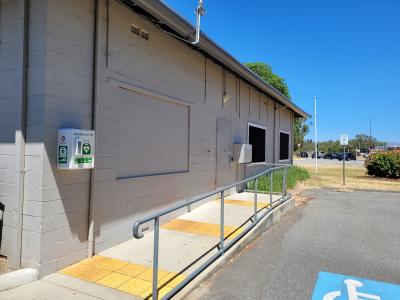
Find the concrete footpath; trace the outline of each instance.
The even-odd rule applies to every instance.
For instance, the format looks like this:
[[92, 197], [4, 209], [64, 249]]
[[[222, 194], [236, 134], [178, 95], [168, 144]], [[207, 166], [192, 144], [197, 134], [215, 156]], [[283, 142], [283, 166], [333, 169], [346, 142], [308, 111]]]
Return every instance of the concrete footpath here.
[[[146, 232], [143, 239], [139, 240], [133, 239], [102, 252], [93, 258], [84, 260], [40, 280], [0, 293], [0, 298], [9, 300], [18, 299], [36, 300], [41, 299], [120, 299], [142, 299], [151, 297], [153, 236], [152, 232]], [[163, 296], [182, 281], [191, 271], [217, 251], [216, 246], [220, 239], [220, 200], [216, 200], [205, 203], [175, 219], [169, 221], [161, 226], [160, 233], [159, 275], [159, 297]], [[225, 197], [225, 225], [224, 229], [226, 240], [232, 239], [246, 227], [254, 211], [254, 195], [250, 193], [241, 193]], [[258, 210], [267, 207], [269, 202], [269, 195], [258, 194]], [[196, 260], [207, 251], [208, 255], [197, 261]], [[274, 201], [279, 197], [274, 195]]]
[[[310, 197], [310, 201], [304, 206], [297, 206], [283, 219], [269, 230], [247, 251], [233, 260], [231, 264], [220, 270], [213, 278], [191, 293], [187, 299], [271, 299], [306, 300], [311, 299], [320, 271], [379, 281], [382, 287], [386, 283], [400, 285], [400, 193], [376, 192], [340, 192], [321, 189], [303, 192], [304, 196]], [[361, 291], [379, 296], [383, 299], [400, 299], [400, 294], [384, 297], [385, 290], [368, 286], [369, 282], [362, 280], [364, 287], [357, 286]], [[377, 299], [362, 296], [347, 298], [343, 280], [325, 288], [329, 291], [335, 291], [340, 287], [343, 293], [342, 297], [327, 297], [323, 299]]]

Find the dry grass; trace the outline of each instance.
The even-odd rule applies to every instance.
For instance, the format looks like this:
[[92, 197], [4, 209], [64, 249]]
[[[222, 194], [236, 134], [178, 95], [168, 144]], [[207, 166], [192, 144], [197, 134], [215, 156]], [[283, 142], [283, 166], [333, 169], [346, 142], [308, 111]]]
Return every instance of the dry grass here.
[[342, 172], [342, 165], [325, 165], [319, 166], [317, 175], [315, 172], [314, 166], [310, 165], [301, 165], [310, 172], [311, 177], [305, 184], [306, 186], [311, 187], [330, 188], [347, 191], [352, 190], [368, 190], [391, 191], [400, 191], [400, 180], [382, 179], [369, 176], [366, 176], [366, 170], [363, 165], [357, 166], [346, 166], [346, 185], [343, 187]]

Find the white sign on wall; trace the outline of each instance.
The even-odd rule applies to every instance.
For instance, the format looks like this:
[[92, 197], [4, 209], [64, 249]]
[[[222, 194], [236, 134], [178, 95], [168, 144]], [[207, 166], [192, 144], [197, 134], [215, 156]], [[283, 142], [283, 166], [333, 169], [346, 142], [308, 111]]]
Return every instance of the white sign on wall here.
[[57, 167], [60, 169], [90, 169], [94, 168], [95, 149], [95, 132], [92, 130], [70, 129], [59, 129], [58, 134], [57, 163]]
[[348, 139], [349, 141], [348, 134], [341, 134], [340, 137], [340, 145], [345, 146], [349, 145], [348, 144]]

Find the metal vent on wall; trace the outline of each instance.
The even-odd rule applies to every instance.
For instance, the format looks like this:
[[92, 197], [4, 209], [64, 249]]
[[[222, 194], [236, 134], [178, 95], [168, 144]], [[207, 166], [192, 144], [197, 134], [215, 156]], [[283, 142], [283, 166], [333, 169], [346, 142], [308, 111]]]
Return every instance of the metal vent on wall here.
[[140, 35], [143, 39], [148, 40], [149, 40], [149, 36], [148, 32], [141, 30]]
[[133, 24], [131, 24], [131, 33], [133, 33], [138, 36], [146, 40], [149, 40], [149, 33], [143, 30], [139, 27]]

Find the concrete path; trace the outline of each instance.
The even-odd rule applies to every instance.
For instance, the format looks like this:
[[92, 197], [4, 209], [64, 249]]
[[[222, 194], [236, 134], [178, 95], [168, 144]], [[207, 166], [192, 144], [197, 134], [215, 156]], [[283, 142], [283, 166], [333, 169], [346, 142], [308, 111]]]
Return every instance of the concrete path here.
[[323, 271], [400, 284], [400, 193], [370, 192], [337, 192], [326, 190], [315, 190], [304, 193], [313, 199], [304, 206], [295, 208], [277, 224], [264, 234], [250, 249], [236, 258], [213, 278], [191, 293], [187, 299], [288, 299], [298, 300], [311, 298], [318, 273]]
[[[116, 299], [120, 300], [129, 299], [143, 299], [151, 296], [152, 272], [153, 232], [146, 232], [143, 239], [139, 240], [133, 239], [100, 253], [92, 259], [87, 259], [66, 268], [58, 273], [51, 275], [33, 283], [0, 293], [0, 299], [56, 299], [55, 295], [60, 295], [58, 299]], [[215, 247], [220, 241], [220, 200], [212, 200], [175, 219], [169, 221], [161, 226], [160, 232], [159, 279], [159, 295], [163, 296], [182, 281], [191, 271], [217, 251]], [[254, 213], [254, 194], [250, 193], [233, 194], [225, 198], [225, 226], [224, 230], [226, 239], [231, 239], [242, 230], [242, 226]], [[258, 194], [258, 208], [266, 207], [269, 202], [269, 195]], [[209, 254], [197, 262], [192, 263], [208, 250]], [[274, 196], [273, 201], [279, 197]]]

